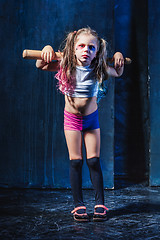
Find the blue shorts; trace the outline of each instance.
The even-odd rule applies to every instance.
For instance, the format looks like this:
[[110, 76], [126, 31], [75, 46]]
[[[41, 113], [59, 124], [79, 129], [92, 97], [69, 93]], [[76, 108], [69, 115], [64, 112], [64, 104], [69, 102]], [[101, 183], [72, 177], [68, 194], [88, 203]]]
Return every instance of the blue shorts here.
[[90, 114], [85, 116], [73, 114], [74, 113], [70, 113], [65, 110], [64, 111], [64, 130], [68, 130], [81, 131], [87, 131], [96, 129], [100, 128], [99, 127], [98, 110], [98, 108], [96, 111]]

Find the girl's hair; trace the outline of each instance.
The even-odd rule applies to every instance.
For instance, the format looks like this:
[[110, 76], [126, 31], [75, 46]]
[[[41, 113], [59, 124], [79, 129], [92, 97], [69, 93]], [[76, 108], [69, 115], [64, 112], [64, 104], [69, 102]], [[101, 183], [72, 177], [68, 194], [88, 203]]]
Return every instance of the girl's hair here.
[[59, 88], [62, 93], [68, 92], [72, 92], [74, 90], [75, 86], [75, 78], [76, 62], [76, 58], [74, 49], [75, 43], [77, 40], [80, 34], [90, 34], [94, 36], [97, 40], [97, 44], [98, 48], [96, 58], [93, 59], [91, 65], [94, 71], [99, 83], [102, 84], [104, 79], [105, 80], [108, 78], [107, 69], [106, 57], [107, 58], [106, 42], [104, 39], [100, 38], [96, 32], [89, 27], [85, 28], [83, 28], [73, 32], [69, 33], [65, 41], [65, 46], [63, 50], [63, 55], [62, 59], [60, 63], [60, 69], [56, 75], [55, 76], [59, 81]]

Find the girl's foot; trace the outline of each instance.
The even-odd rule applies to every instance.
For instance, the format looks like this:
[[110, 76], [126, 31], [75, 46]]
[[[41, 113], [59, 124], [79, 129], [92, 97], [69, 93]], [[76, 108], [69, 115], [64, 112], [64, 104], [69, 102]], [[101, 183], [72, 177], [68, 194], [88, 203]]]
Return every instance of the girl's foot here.
[[73, 214], [74, 218], [75, 221], [82, 222], [88, 222], [89, 221], [89, 217], [87, 213], [86, 212], [86, 207], [84, 206], [79, 206], [81, 207], [76, 207], [71, 213]]
[[107, 215], [107, 211], [109, 211], [109, 209], [103, 205], [96, 205], [94, 209], [93, 221], [103, 221], [107, 220], [108, 216]]

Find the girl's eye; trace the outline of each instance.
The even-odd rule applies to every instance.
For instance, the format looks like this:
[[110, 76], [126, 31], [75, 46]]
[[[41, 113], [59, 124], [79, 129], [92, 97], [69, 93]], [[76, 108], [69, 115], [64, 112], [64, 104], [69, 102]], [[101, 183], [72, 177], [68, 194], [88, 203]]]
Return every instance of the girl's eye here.
[[77, 48], [80, 49], [84, 48], [86, 46], [84, 44], [80, 44], [80, 46], [79, 44]]
[[[79, 50], [77, 49], [82, 49], [87, 45], [83, 44], [79, 44], [81, 45], [78, 45], [76, 49]], [[95, 46], [94, 45], [90, 45], [88, 46], [89, 50], [94, 51], [95, 51]]]
[[95, 49], [96, 48], [92, 45], [90, 45], [89, 48], [90, 50], [94, 51]]

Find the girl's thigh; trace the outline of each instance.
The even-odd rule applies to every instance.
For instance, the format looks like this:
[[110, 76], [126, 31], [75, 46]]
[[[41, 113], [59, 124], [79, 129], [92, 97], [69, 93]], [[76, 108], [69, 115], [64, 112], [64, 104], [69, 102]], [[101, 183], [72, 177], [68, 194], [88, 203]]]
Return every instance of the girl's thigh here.
[[80, 131], [77, 131], [65, 130], [65, 136], [68, 149], [69, 153], [70, 160], [77, 159], [82, 159], [82, 135]]
[[95, 130], [91, 130], [84, 133], [84, 141], [86, 150], [86, 154], [88, 159], [94, 157], [99, 157], [100, 155], [100, 129], [93, 129]]

